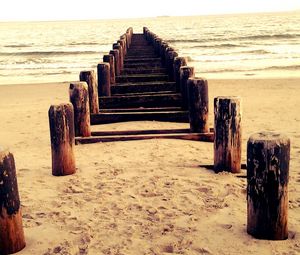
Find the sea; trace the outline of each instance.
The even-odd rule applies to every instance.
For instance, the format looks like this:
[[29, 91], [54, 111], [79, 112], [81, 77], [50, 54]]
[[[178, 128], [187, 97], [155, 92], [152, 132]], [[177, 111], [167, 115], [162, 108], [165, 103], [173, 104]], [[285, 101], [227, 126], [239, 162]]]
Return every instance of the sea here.
[[195, 67], [196, 75], [209, 79], [260, 78], [281, 78], [300, 77], [300, 12], [290, 12], [288, 13], [271, 13], [205, 16], [175, 17], [165, 16], [137, 19], [73, 21], [23, 22], [0, 22], [0, 85], [7, 84], [14, 84], [77, 81], [80, 71], [96, 69], [97, 64], [102, 61], [103, 55], [108, 53], [112, 46], [126, 30], [129, 26], [133, 28], [134, 33], [142, 33], [144, 25], [176, 49], [180, 56], [187, 57], [189, 65]]

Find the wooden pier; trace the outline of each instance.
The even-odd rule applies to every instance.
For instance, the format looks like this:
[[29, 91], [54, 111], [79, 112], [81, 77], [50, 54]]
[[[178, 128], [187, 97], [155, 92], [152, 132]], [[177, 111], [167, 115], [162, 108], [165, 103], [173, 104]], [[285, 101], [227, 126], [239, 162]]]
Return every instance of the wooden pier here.
[[[143, 27], [143, 33], [133, 33], [132, 28], [127, 29], [126, 33], [120, 37], [118, 41], [112, 45], [112, 49], [108, 54], [103, 56], [103, 62], [99, 63], [97, 67], [97, 73], [98, 77], [93, 79], [98, 81], [96, 94], [98, 101], [94, 106], [90, 104], [91, 109], [97, 108], [99, 111], [90, 111], [90, 121], [91, 125], [97, 125], [120, 122], [135, 121], [156, 121], [189, 123], [190, 116], [181, 90], [181, 83], [187, 84], [187, 79], [192, 76], [186, 75], [180, 76], [180, 67], [187, 67], [187, 63], [185, 58], [179, 57], [174, 49], [147, 28]], [[197, 133], [190, 129], [172, 129], [170, 130], [141, 130], [114, 132], [92, 132], [90, 136], [82, 137], [76, 137], [76, 144], [81, 143], [86, 143], [148, 139], [158, 138], [159, 139], [165, 138], [207, 141], [213, 142], [213, 131], [202, 133]], [[88, 84], [91, 90], [95, 91], [95, 84]], [[86, 81], [81, 74], [81, 81], [91, 82], [90, 76]], [[90, 102], [94, 102], [95, 98], [90, 93]]]

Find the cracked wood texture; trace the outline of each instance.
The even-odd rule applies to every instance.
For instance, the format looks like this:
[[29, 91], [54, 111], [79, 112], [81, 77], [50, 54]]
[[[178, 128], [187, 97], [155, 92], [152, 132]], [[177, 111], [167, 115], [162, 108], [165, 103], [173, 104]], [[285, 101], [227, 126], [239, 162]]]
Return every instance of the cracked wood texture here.
[[214, 147], [214, 170], [217, 172], [224, 171], [228, 171], [234, 173], [239, 173], [241, 170], [241, 147], [242, 139], [241, 116], [241, 101], [239, 97], [218, 97], [214, 99], [214, 128], [215, 132]]
[[289, 171], [290, 149], [290, 141], [285, 135], [271, 132], [263, 132], [252, 135], [249, 139], [247, 146], [247, 232], [258, 239], [279, 240], [283, 240], [288, 238], [288, 185]]
[[0, 254], [3, 255], [15, 253], [21, 250], [26, 246], [25, 241], [23, 228], [22, 223], [22, 218], [18, 188], [15, 165], [14, 156], [8, 150], [4, 150], [0, 148]]
[[75, 173], [75, 163], [74, 148], [75, 144], [74, 123], [74, 114], [73, 107], [71, 103], [55, 105], [50, 106], [48, 114], [49, 114], [50, 135], [51, 141], [52, 165], [52, 174], [55, 176], [62, 176], [71, 174]]
[[209, 108], [208, 99], [208, 87], [207, 80], [203, 79], [191, 78], [187, 82], [188, 92], [189, 110], [190, 132], [206, 133], [209, 131], [208, 122], [208, 106]]
[[93, 69], [89, 71], [81, 71], [79, 77], [80, 81], [86, 82], [88, 86], [89, 99], [90, 113], [95, 114], [99, 113], [99, 109], [98, 92], [96, 79], [96, 75]]
[[77, 82], [75, 83], [71, 83], [69, 89], [70, 101], [73, 105], [74, 111], [75, 136], [78, 136], [87, 137], [91, 135], [90, 122], [89, 96], [88, 95], [88, 87], [86, 82]]

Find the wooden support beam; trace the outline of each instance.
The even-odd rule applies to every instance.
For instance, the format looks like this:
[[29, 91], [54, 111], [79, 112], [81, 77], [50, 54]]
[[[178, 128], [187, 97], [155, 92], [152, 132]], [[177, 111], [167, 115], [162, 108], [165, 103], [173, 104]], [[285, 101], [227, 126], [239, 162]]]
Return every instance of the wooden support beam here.
[[76, 138], [76, 144], [87, 144], [101, 142], [106, 142], [127, 141], [141, 140], [156, 139], [175, 139], [190, 140], [195, 141], [212, 142], [214, 134], [212, 133], [185, 133], [181, 134], [166, 134], [142, 135], [112, 136], [96, 136], [88, 138]]
[[73, 106], [70, 102], [65, 104], [55, 105], [50, 106], [48, 113], [49, 117], [50, 134], [51, 142], [52, 168], [52, 174], [55, 176], [62, 176], [67, 175], [74, 174], [76, 170], [75, 165], [74, 146], [75, 142], [74, 117], [74, 113]]
[[189, 112], [190, 126], [191, 132], [199, 132], [203, 133], [208, 132], [208, 109], [209, 105], [208, 100], [208, 86], [207, 81], [206, 79], [198, 78], [189, 78], [187, 83], [189, 99]]
[[90, 113], [89, 106], [88, 87], [86, 83], [87, 82], [76, 82], [70, 84], [69, 91], [70, 101], [73, 105], [74, 111], [75, 136], [90, 136], [91, 132], [90, 127]]
[[100, 109], [117, 108], [122, 108], [153, 107], [168, 107], [173, 106], [171, 107], [177, 106], [177, 107], [181, 106], [181, 95], [177, 93], [173, 93], [175, 94], [169, 94], [165, 95], [163, 94], [155, 95], [133, 96], [122, 96], [100, 97], [99, 100], [99, 105]]
[[185, 111], [171, 111], [169, 112], [121, 112], [113, 113], [115, 112], [106, 113], [92, 114], [91, 117], [91, 123], [92, 125], [101, 124], [121, 122], [134, 121], [162, 121], [173, 122], [188, 123], [188, 113]]
[[100, 63], [97, 65], [98, 83], [98, 95], [101, 96], [109, 96], [111, 95], [110, 82], [110, 64], [105, 62], [106, 63], [102, 62], [104, 63]]
[[114, 55], [112, 54], [107, 54], [109, 55], [104, 55], [103, 58], [103, 62], [109, 63], [110, 65], [110, 84], [115, 84], [115, 79], [116, 75], [115, 70], [115, 62]]
[[114, 131], [96, 131], [92, 132], [92, 136], [108, 136], [123, 135], [121, 136], [128, 135], [139, 135], [158, 134], [170, 134], [185, 133], [189, 133], [190, 130], [188, 129], [162, 129], [156, 130], [158, 129], [155, 129], [151, 130], [132, 130]]
[[22, 222], [21, 205], [19, 196], [17, 180], [15, 162], [13, 154], [6, 149], [0, 148], [0, 254], [6, 255], [18, 252], [26, 246], [25, 241], [23, 227]]
[[139, 74], [143, 74], [145, 75], [150, 74], [165, 73], [167, 72], [166, 68], [135, 68], [124, 68], [121, 73], [122, 75]]
[[161, 81], [167, 81], [168, 79], [168, 75], [164, 74], [133, 74], [129, 75], [121, 75], [116, 77], [116, 81], [117, 83], [132, 82], [142, 82]]
[[126, 58], [124, 61], [124, 63], [134, 63], [149, 62], [159, 62], [160, 64], [161, 60], [162, 59], [155, 57], [157, 58]]
[[162, 63], [160, 62], [147, 62], [149, 63], [145, 62], [146, 63], [140, 62], [142, 63], [126, 63], [124, 64], [124, 68], [157, 68], [164, 67]]
[[112, 95], [116, 94], [135, 93], [153, 92], [166, 91], [171, 91], [175, 92], [176, 88], [174, 82], [149, 82], [147, 83], [126, 83], [123, 85], [117, 85], [111, 86], [111, 91]]
[[100, 109], [100, 113], [110, 113], [127, 112], [171, 112], [176, 111], [174, 112], [181, 111], [182, 111], [182, 108], [180, 107], [158, 107], [152, 108], [148, 107], [148, 108], [141, 107], [139, 108], [124, 108], [106, 109]]
[[87, 83], [88, 87], [89, 99], [90, 112], [93, 113], [98, 113], [99, 111], [98, 92], [96, 77], [94, 70], [89, 70], [91, 71], [81, 71], [79, 76], [79, 80]]
[[214, 163], [216, 172], [224, 171], [228, 171], [234, 173], [239, 173], [241, 165], [241, 150], [242, 140], [241, 117], [241, 101], [239, 97], [218, 97], [214, 99], [214, 125], [215, 131], [214, 154]]
[[289, 168], [290, 152], [290, 139], [283, 134], [272, 132], [263, 132], [254, 134], [249, 138], [247, 146], [247, 232], [258, 239], [279, 240], [283, 240], [288, 238], [288, 206], [289, 202], [288, 195]]

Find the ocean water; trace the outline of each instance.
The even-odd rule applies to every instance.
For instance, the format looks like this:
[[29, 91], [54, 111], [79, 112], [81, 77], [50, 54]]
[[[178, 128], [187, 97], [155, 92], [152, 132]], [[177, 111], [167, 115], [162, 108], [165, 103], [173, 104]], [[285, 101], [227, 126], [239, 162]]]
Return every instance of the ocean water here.
[[217, 78], [281, 77], [300, 77], [300, 13], [293, 13], [254, 14], [242, 15], [205, 16], [181, 17], [160, 17], [140, 19], [114, 20], [74, 21], [0, 23], [0, 84], [7, 84], [41, 82], [58, 82], [78, 80], [79, 72], [83, 70], [95, 69], [98, 63], [102, 61], [102, 56], [108, 53], [115, 41], [125, 32], [128, 27], [133, 27], [134, 33], [141, 33], [144, 25], [175, 48], [180, 55], [188, 58], [190, 65], [195, 67], [197, 75], [210, 79]]

